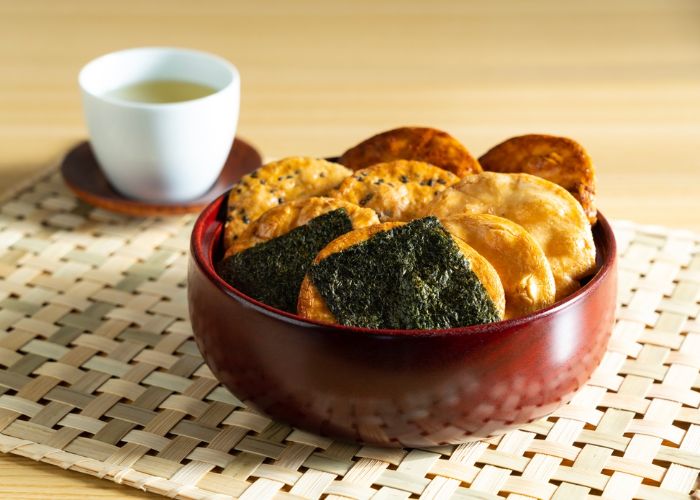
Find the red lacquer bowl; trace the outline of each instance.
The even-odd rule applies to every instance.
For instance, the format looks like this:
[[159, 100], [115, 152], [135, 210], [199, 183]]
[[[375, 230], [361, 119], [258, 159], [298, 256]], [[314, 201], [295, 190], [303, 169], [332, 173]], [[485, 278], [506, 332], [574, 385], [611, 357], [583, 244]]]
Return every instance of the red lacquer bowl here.
[[225, 216], [225, 196], [219, 197], [202, 212], [193, 229], [188, 274], [188, 294], [191, 319], [196, 341], [213, 374], [233, 393], [254, 408], [291, 425], [326, 436], [377, 445], [422, 447], [456, 443], [500, 433], [551, 413], [585, 383], [602, 358], [613, 325], [616, 300], [616, 250], [614, 236], [608, 223], [600, 213], [593, 231], [598, 255], [598, 270], [594, 277], [574, 294], [548, 308], [522, 318], [483, 325], [436, 331], [375, 330], [325, 325], [274, 309], [244, 295], [218, 277], [212, 264], [222, 257], [221, 237]]

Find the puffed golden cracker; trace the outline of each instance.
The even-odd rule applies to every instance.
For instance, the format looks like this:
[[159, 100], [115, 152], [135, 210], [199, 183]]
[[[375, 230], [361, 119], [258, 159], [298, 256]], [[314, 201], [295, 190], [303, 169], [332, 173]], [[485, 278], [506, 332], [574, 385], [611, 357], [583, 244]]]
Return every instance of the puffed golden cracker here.
[[541, 247], [523, 227], [507, 219], [489, 214], [476, 214], [464, 213], [447, 218], [441, 221], [445, 228], [453, 235], [463, 240], [486, 259], [495, 269], [499, 276], [503, 286], [505, 295], [505, 319], [520, 317], [551, 305], [555, 299], [555, 283], [551, 268]]
[[381, 222], [396, 221], [409, 221], [414, 218], [416, 213], [421, 212], [427, 204], [431, 202], [438, 193], [459, 181], [457, 176], [445, 170], [423, 162], [403, 160], [377, 164], [357, 171], [343, 181], [329, 196], [345, 200], [363, 207], [371, 208], [376, 211]]
[[224, 248], [230, 247], [250, 223], [254, 221], [269, 209], [280, 204], [297, 199], [321, 195], [340, 184], [352, 171], [339, 164], [311, 157], [289, 157], [265, 165], [245, 176], [231, 188], [228, 199], [227, 219], [224, 234]]
[[[454, 240], [461, 252], [470, 263], [471, 269], [482, 284], [495, 306], [500, 318], [504, 318], [505, 304], [504, 290], [497, 272], [489, 262], [461, 239], [453, 236]], [[297, 305], [297, 311], [300, 316], [323, 323], [337, 323], [336, 319], [329, 309], [320, 293], [307, 274], [302, 282]], [[404, 224], [399, 222], [388, 222], [354, 230], [338, 237], [321, 250], [314, 260], [314, 265], [331, 255], [367, 240], [377, 233], [398, 227]]]
[[345, 209], [354, 229], [369, 226], [380, 223], [376, 214], [371, 208], [363, 208], [344, 200], [325, 197], [311, 197], [287, 202], [270, 209], [248, 226], [226, 251], [225, 258], [245, 250], [258, 244], [281, 236], [323, 214], [341, 208]]
[[522, 226], [535, 240], [543, 250], [551, 267], [556, 286], [556, 300], [565, 297], [580, 287], [579, 280], [593, 273], [595, 266], [595, 248], [590, 224], [580, 204], [569, 192], [557, 184], [529, 174], [506, 174], [490, 172], [485, 172], [465, 177], [457, 184], [439, 194], [422, 215], [434, 215], [441, 219], [462, 213], [486, 213], [506, 218]]
[[354, 170], [362, 169], [377, 163], [383, 163], [395, 160], [410, 160], [426, 162], [449, 171], [460, 177], [472, 173], [477, 173], [483, 171], [479, 163], [459, 141], [444, 131], [425, 127], [402, 127], [378, 134], [367, 139], [348, 150], [340, 157], [339, 162]]
[[526, 173], [538, 176], [560, 185], [572, 194], [582, 206], [591, 224], [596, 222], [597, 212], [595, 204], [596, 186], [596, 178], [595, 169], [588, 154], [580, 144], [570, 138], [540, 134], [530, 134], [509, 139], [493, 147], [479, 159], [484, 170], [503, 173]]

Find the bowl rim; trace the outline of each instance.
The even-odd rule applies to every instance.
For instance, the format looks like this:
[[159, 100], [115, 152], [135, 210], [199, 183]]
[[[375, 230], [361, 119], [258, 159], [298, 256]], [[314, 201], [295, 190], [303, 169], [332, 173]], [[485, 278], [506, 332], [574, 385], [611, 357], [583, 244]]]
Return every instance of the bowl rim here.
[[[597, 225], [601, 235], [601, 240], [608, 242], [604, 258], [598, 270], [588, 282], [572, 294], [547, 307], [521, 317], [489, 323], [443, 329], [376, 329], [325, 323], [305, 318], [270, 306], [248, 296], [223, 280], [216, 272], [213, 264], [211, 246], [204, 246], [204, 237], [213, 231], [204, 222], [209, 219], [219, 220], [221, 209], [225, 199], [228, 195], [228, 191], [213, 200], [204, 208], [195, 221], [190, 238], [190, 246], [191, 258], [201, 273], [223, 293], [267, 316], [280, 321], [305, 328], [330, 330], [338, 333], [393, 337], [435, 337], [480, 334], [494, 334], [522, 326], [531, 322], [541, 320], [570, 308], [598, 288], [606, 277], [613, 271], [617, 254], [617, 245], [612, 227], [600, 211], [597, 212]], [[221, 230], [211, 238], [220, 240]], [[600, 252], [596, 245], [596, 254]]]

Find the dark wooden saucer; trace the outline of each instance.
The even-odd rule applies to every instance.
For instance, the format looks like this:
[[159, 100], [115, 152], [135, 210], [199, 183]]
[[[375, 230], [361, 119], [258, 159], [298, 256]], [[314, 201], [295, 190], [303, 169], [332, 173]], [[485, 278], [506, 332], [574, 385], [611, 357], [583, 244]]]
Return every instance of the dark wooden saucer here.
[[262, 160], [260, 153], [250, 144], [241, 139], [236, 138], [221, 174], [210, 190], [199, 198], [176, 204], [150, 203], [146, 201], [129, 198], [123, 195], [111, 186], [99, 165], [88, 142], [81, 142], [68, 152], [61, 164], [61, 172], [65, 182], [78, 198], [91, 205], [111, 211], [134, 216], [152, 216], [173, 215], [199, 212], [210, 202], [228, 189], [244, 175], [261, 166]]

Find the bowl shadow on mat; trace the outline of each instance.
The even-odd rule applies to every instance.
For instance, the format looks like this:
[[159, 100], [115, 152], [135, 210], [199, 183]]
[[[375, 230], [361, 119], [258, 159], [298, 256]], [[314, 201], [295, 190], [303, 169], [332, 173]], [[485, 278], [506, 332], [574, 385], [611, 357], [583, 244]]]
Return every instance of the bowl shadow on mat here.
[[501, 433], [548, 415], [568, 400], [586, 382], [604, 355], [613, 324], [616, 304], [616, 246], [611, 227], [601, 213], [593, 232], [598, 255], [597, 272], [580, 290], [552, 306], [524, 317], [490, 324], [433, 331], [364, 329], [317, 323], [275, 309], [250, 298], [224, 282], [214, 271], [214, 263], [222, 256], [221, 235], [225, 218], [225, 196], [219, 197], [202, 212], [193, 229], [188, 270], [188, 298], [195, 339], [206, 362], [222, 384], [255, 409], [304, 430], [339, 439], [384, 446], [425, 447], [458, 443]]

